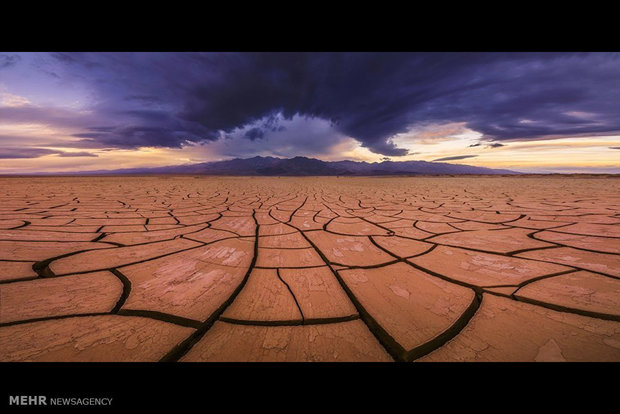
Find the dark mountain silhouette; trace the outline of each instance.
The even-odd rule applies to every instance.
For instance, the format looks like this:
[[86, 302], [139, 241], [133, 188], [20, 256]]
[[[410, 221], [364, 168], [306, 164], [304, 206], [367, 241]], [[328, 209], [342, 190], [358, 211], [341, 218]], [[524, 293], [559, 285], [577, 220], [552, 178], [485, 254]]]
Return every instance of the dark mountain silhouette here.
[[514, 171], [438, 162], [414, 161], [385, 161], [378, 163], [374, 163], [351, 161], [322, 161], [317, 159], [304, 157], [285, 158], [265, 157], [256, 156], [252, 158], [242, 159], [238, 158], [230, 160], [174, 166], [150, 168], [139, 168], [112, 170], [102, 170], [74, 173], [77, 174], [188, 174], [211, 175], [252, 176], [355, 176], [437, 174], [520, 174]]

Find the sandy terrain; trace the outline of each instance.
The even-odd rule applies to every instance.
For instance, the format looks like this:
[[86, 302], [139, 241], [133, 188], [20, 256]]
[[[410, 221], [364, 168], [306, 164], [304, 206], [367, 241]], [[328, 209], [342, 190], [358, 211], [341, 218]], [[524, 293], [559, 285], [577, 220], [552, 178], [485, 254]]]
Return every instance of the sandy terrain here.
[[152, 177], [80, 177], [0, 178], [0, 361], [620, 361], [620, 179], [611, 177], [452, 177], [370, 178]]

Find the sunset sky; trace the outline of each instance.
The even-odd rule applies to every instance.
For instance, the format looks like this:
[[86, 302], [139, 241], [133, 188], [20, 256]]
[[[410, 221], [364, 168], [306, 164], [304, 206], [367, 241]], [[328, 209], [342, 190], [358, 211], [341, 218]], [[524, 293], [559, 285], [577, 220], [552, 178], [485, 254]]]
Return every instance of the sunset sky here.
[[620, 173], [620, 53], [28, 53], [0, 52], [0, 174], [79, 171], [175, 165], [260, 155], [283, 157], [305, 156], [328, 160], [400, 161], [409, 160], [439, 161], [529, 172], [571, 172]]

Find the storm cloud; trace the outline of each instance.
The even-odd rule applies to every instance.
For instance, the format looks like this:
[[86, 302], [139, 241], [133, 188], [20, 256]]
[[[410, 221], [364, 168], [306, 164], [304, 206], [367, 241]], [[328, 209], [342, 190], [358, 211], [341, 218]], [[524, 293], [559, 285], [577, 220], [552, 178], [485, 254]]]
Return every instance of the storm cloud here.
[[327, 148], [334, 145], [330, 136], [352, 137], [374, 153], [390, 156], [405, 156], [409, 150], [397, 146], [390, 138], [417, 125], [461, 122], [498, 148], [501, 144], [497, 141], [538, 139], [546, 137], [610, 134], [620, 130], [620, 54], [616, 53], [143, 53], [61, 53], [51, 55], [51, 64], [40, 69], [88, 86], [95, 98], [90, 108], [91, 115], [69, 118], [64, 112], [46, 113], [45, 108], [23, 108], [3, 109], [4, 116], [23, 117], [36, 113], [52, 122], [78, 127], [80, 131], [74, 135], [87, 148], [105, 147], [134, 148], [145, 146], [178, 148], [189, 143], [205, 143], [223, 140], [234, 131], [244, 130], [244, 140], [269, 146], [268, 134], [282, 131], [282, 119], [291, 120], [294, 116], [322, 119], [329, 123], [335, 132], [316, 142]]
[[15, 159], [38, 158], [46, 155], [55, 154], [58, 152], [53, 150], [40, 148], [0, 148], [0, 159]]
[[20, 60], [20, 56], [18, 55], [0, 54], [0, 69], [6, 68], [14, 65]]
[[0, 148], [0, 159], [24, 159], [39, 158], [48, 155], [56, 155], [62, 157], [97, 157], [97, 155], [89, 152], [68, 152], [42, 148]]
[[433, 161], [448, 161], [459, 160], [477, 157], [477, 155], [460, 155], [456, 156], [451, 156], [434, 159]]

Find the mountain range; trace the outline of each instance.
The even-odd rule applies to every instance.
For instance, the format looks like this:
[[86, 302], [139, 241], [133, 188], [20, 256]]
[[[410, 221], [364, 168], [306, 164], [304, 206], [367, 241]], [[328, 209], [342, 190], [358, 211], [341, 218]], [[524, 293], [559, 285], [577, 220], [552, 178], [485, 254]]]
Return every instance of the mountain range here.
[[495, 175], [508, 174], [519, 174], [518, 172], [502, 169], [495, 169], [465, 165], [437, 162], [415, 161], [387, 161], [370, 163], [361, 161], [324, 161], [306, 157], [282, 158], [258, 156], [244, 159], [238, 158], [230, 160], [162, 167], [88, 171], [71, 174], [89, 175], [97, 174], [187, 174], [210, 175], [249, 176], [366, 176], [389, 175], [420, 175], [485, 174]]

